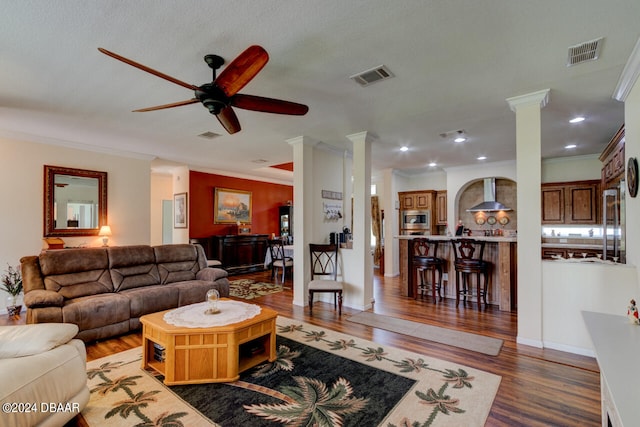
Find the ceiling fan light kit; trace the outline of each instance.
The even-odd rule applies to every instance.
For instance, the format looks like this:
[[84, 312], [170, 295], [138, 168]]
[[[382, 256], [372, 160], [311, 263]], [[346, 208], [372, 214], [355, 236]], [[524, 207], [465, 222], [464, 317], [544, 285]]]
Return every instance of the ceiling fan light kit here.
[[266, 64], [269, 58], [267, 53], [261, 46], [253, 45], [248, 48], [237, 57], [216, 78], [216, 72], [225, 62], [223, 58], [217, 55], [205, 55], [204, 60], [212, 70], [213, 75], [212, 82], [197, 86], [184, 82], [112, 52], [102, 48], [97, 49], [106, 55], [151, 74], [194, 91], [194, 98], [183, 101], [135, 110], [133, 112], [147, 112], [193, 104], [199, 102], [212, 114], [216, 116], [223, 127], [231, 134], [238, 132], [241, 128], [237, 117], [232, 107], [261, 112], [291, 115], [305, 115], [308, 111], [308, 106], [284, 100], [241, 94], [237, 93], [255, 77]]

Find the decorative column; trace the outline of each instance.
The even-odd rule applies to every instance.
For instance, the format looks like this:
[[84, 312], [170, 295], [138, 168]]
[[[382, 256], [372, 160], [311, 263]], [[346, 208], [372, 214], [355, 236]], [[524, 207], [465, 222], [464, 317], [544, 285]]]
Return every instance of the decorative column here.
[[543, 348], [542, 311], [542, 271], [540, 227], [541, 221], [541, 109], [548, 103], [550, 88], [540, 91], [507, 99], [509, 106], [516, 114], [516, 151], [518, 224], [518, 254], [517, 273], [518, 327], [517, 342]]
[[[372, 135], [365, 131], [346, 136], [353, 144], [353, 249], [342, 249], [345, 272], [345, 305], [362, 310], [370, 308], [373, 297], [373, 261], [371, 251], [371, 145]], [[349, 201], [347, 196], [345, 202], [345, 209], [348, 209]]]
[[310, 268], [308, 250], [313, 234], [313, 223], [314, 219], [313, 208], [313, 149], [315, 142], [308, 137], [300, 136], [286, 140], [293, 147], [293, 160], [294, 166], [293, 177], [294, 225], [293, 229], [294, 243], [294, 254], [295, 266], [293, 270], [293, 305], [303, 306], [307, 305], [307, 285], [310, 280]]

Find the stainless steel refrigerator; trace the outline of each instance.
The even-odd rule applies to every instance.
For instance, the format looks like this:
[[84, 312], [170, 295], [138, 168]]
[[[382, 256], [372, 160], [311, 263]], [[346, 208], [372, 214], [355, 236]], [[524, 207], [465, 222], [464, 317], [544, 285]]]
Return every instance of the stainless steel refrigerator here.
[[625, 208], [624, 204], [626, 188], [626, 184], [623, 179], [614, 187], [603, 190], [602, 224], [603, 230], [603, 259], [621, 263], [626, 263], [625, 233]]

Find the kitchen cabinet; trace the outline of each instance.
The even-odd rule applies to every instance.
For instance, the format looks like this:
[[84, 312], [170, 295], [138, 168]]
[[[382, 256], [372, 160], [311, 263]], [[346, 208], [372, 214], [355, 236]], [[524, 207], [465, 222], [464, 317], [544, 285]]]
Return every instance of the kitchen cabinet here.
[[542, 184], [541, 192], [542, 210], [542, 224], [566, 224], [581, 225], [598, 224], [600, 221], [600, 202], [601, 198], [600, 185], [600, 181], [596, 180], [590, 180], [588, 181], [579, 181], [559, 183], [548, 183]]
[[212, 242], [213, 258], [218, 260], [222, 263], [222, 267], [231, 275], [241, 273], [264, 270], [264, 262], [267, 249], [267, 243], [268, 235], [258, 234], [253, 234], [249, 235], [215, 235], [211, 237]]
[[620, 180], [624, 180], [625, 172], [625, 127], [623, 124], [622, 126], [606, 146], [599, 158], [603, 165], [601, 172], [601, 184], [603, 189], [613, 188], [617, 186]]
[[398, 192], [399, 197], [400, 207], [401, 210], [432, 210], [434, 203], [434, 191], [430, 190], [424, 191]]
[[447, 191], [436, 191], [436, 199], [435, 203], [436, 207], [435, 212], [436, 213], [435, 217], [436, 217], [435, 221], [436, 225], [443, 226], [447, 225]]
[[279, 206], [279, 218], [280, 236], [285, 237], [289, 236], [293, 237], [293, 206], [288, 205], [284, 206]]

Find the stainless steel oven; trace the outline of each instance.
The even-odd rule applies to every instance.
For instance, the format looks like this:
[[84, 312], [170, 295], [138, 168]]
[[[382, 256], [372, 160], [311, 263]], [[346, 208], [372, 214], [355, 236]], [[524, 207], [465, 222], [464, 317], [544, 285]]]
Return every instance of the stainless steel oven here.
[[424, 231], [418, 234], [427, 234], [430, 229], [430, 211], [426, 210], [406, 210], [401, 212], [401, 228], [406, 231]]

